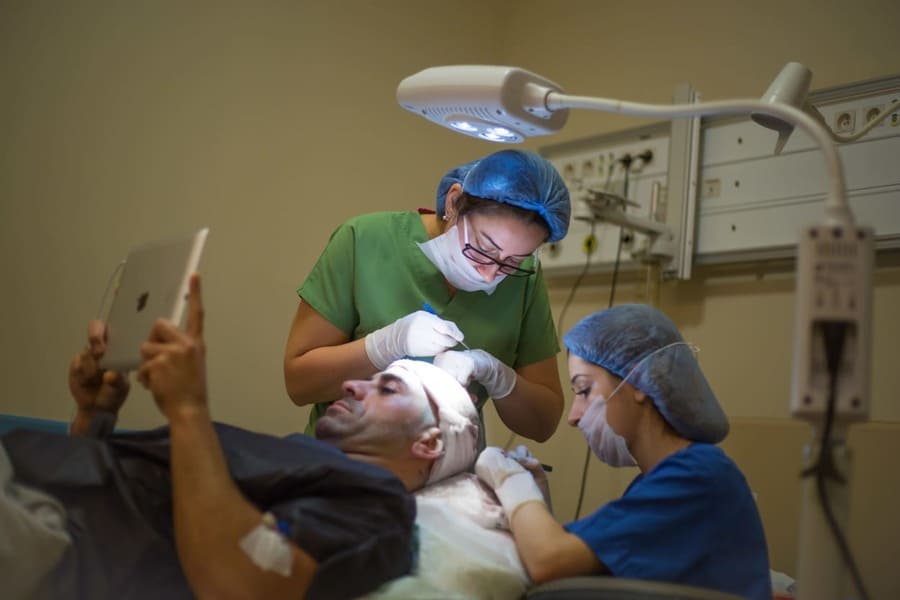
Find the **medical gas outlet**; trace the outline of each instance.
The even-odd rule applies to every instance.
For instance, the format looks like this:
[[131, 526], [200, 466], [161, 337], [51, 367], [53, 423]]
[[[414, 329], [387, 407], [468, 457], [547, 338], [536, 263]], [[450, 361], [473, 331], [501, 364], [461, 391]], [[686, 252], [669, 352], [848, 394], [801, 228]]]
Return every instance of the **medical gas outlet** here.
[[872, 229], [850, 226], [814, 226], [805, 230], [798, 245], [797, 289], [794, 349], [795, 368], [793, 372], [791, 410], [795, 417], [813, 421], [822, 419], [828, 410], [830, 376], [827, 362], [826, 337], [831, 326], [837, 324], [845, 331], [836, 377], [834, 416], [845, 423], [868, 419], [871, 333], [872, 274], [874, 256], [874, 234]]

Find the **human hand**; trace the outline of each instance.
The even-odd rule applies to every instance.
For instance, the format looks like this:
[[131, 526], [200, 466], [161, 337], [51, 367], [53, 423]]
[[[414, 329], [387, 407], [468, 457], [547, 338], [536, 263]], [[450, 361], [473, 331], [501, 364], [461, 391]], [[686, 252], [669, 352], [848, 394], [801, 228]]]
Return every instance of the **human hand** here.
[[365, 337], [365, 347], [368, 358], [377, 369], [382, 370], [395, 360], [405, 357], [433, 356], [458, 344], [465, 337], [456, 324], [425, 311], [417, 311], [407, 315], [388, 325], [371, 333]]
[[142, 363], [138, 371], [138, 379], [152, 394], [159, 409], [170, 421], [184, 412], [197, 409], [206, 410], [207, 390], [205, 374], [205, 346], [203, 338], [203, 310], [199, 275], [193, 274], [190, 280], [186, 326], [183, 332], [168, 320], [158, 319], [154, 324], [149, 337], [141, 346]]
[[105, 335], [105, 326], [101, 321], [93, 320], [88, 324], [88, 346], [75, 356], [70, 363], [68, 378], [70, 392], [76, 402], [78, 413], [73, 424], [73, 432], [80, 433], [86, 430], [97, 411], [104, 411], [116, 415], [126, 398], [130, 387], [126, 374], [100, 369], [99, 362], [105, 351], [106, 340]]
[[467, 350], [465, 351], [447, 351], [435, 356], [434, 364], [446, 370], [464, 386], [473, 380], [480, 382], [494, 399], [501, 399], [509, 395], [515, 387], [517, 375], [514, 370], [484, 350]]
[[505, 510], [511, 522], [515, 509], [528, 502], [544, 502], [544, 497], [531, 474], [520, 464], [515, 459], [508, 456], [498, 447], [486, 447], [479, 456], [475, 465], [475, 471], [478, 477], [493, 489]]
[[511, 451], [507, 451], [506, 455], [516, 461], [521, 465], [531, 474], [542, 494], [544, 501], [552, 513], [552, 507], [550, 495], [549, 484], [545, 468], [536, 457], [533, 456], [528, 448], [524, 445], [520, 445]]

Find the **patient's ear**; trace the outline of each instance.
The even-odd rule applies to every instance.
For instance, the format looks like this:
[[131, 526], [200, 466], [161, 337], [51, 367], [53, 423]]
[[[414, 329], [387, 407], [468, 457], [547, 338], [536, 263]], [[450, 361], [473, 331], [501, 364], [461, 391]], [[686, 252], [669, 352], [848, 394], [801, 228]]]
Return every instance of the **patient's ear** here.
[[411, 453], [416, 457], [431, 460], [435, 460], [441, 456], [443, 451], [443, 442], [442, 435], [438, 427], [429, 427], [421, 433], [419, 435], [413, 443], [411, 449]]

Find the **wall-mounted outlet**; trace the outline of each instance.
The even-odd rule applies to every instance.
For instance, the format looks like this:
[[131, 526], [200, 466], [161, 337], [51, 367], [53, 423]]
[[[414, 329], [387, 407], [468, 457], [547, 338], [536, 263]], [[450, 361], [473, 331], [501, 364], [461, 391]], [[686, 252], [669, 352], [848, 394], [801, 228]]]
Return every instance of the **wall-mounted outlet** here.
[[701, 192], [701, 198], [718, 198], [721, 194], [721, 179], [704, 179], [702, 183]]
[[596, 175], [596, 167], [595, 162], [591, 159], [586, 159], [582, 162], [581, 171], [581, 177], [592, 177]]
[[[884, 110], [884, 106], [879, 104], [880, 105], [875, 105], [864, 108], [863, 115], [865, 120], [865, 124], [867, 124], [878, 117], [882, 112]], [[884, 125], [885, 121], [881, 120], [875, 127], [879, 127]]]
[[854, 110], [843, 110], [835, 113], [834, 118], [834, 131], [837, 133], [852, 133], [855, 129], [856, 125], [855, 122], [856, 114]]
[[553, 242], [544, 245], [544, 248], [550, 258], [556, 258], [560, 255], [561, 251], [561, 244], [558, 242]]

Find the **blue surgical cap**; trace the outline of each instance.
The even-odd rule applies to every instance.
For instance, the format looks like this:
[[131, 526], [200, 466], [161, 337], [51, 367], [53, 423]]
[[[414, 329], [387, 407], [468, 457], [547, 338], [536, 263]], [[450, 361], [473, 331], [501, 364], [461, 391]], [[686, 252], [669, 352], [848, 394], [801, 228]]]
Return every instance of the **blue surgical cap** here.
[[629, 383], [649, 396], [666, 421], [682, 436], [693, 441], [717, 443], [724, 439], [729, 429], [728, 421], [699, 366], [691, 347], [687, 345], [673, 322], [662, 312], [648, 305], [638, 304], [624, 304], [592, 314], [578, 322], [564, 337], [564, 344], [569, 352], [588, 362], [602, 367], [617, 377], [628, 378]]
[[547, 242], [556, 242], [565, 237], [569, 227], [571, 206], [568, 190], [559, 174], [550, 162], [534, 152], [512, 149], [506, 149], [454, 168], [441, 179], [437, 189], [437, 213], [439, 217], [444, 215], [447, 192], [454, 183], [462, 184], [463, 191], [475, 197], [494, 200], [536, 212], [542, 217], [550, 231]]

